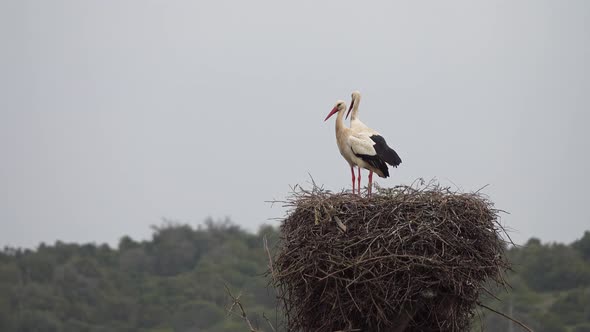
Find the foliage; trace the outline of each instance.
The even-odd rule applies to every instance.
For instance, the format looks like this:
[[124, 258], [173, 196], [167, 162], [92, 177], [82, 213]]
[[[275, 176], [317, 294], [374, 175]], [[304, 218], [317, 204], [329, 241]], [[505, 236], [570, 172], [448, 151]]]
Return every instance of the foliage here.
[[[590, 331], [590, 261], [587, 257], [590, 246], [590, 232], [586, 231], [581, 239], [569, 245], [550, 243], [545, 245], [539, 240], [534, 238], [530, 240], [522, 247], [513, 247], [507, 250], [507, 254], [513, 265], [513, 271], [507, 275], [508, 282], [512, 287], [509, 291], [501, 290], [496, 291], [500, 302], [490, 298], [484, 301], [490, 306], [519, 320], [538, 332], [585, 331]], [[492, 313], [485, 313], [483, 324], [491, 331], [505, 331], [509, 329], [510, 322]]]
[[572, 247], [579, 251], [582, 257], [588, 262], [590, 262], [590, 231], [586, 231], [581, 239], [580, 239], [572, 244]]
[[57, 242], [53, 245], [42, 244], [35, 250], [7, 248], [0, 252], [0, 331], [39, 331], [43, 332], [80, 331], [94, 332], [103, 331], [130, 331], [161, 332], [184, 331], [236, 331], [244, 327], [241, 318], [227, 315], [228, 300], [224, 288], [224, 283], [236, 293], [243, 292], [241, 299], [247, 308], [253, 308], [252, 319], [262, 325], [267, 323], [258, 316], [264, 312], [269, 317], [275, 317], [276, 302], [274, 292], [268, 288], [263, 275], [267, 268], [267, 256], [263, 247], [263, 235], [273, 244], [279, 237], [274, 227], [263, 226], [257, 234], [248, 233], [228, 221], [218, 222], [207, 220], [204, 227], [195, 228], [167, 221], [162, 225], [153, 228], [153, 238], [149, 241], [135, 241], [127, 236], [122, 237], [117, 249], [102, 245], [88, 244], [82, 245]]
[[[248, 331], [240, 317], [227, 315], [227, 306], [231, 303], [223, 287], [225, 282], [235, 295], [239, 294], [252, 323], [269, 332], [263, 313], [276, 325], [281, 316], [276, 310], [275, 295], [263, 274], [267, 268], [267, 255], [264, 250], [262, 238], [265, 234], [272, 246], [280, 236], [274, 227], [264, 226], [254, 235], [229, 222], [214, 222], [209, 219], [203, 227], [195, 228], [169, 222], [155, 228], [150, 241], [135, 241], [126, 235], [115, 249], [105, 245], [56, 243], [52, 245], [41, 244], [36, 250], [8, 248], [0, 251], [0, 331], [80, 332], [123, 331], [160, 332], [209, 331], [213, 332]], [[509, 248], [506, 253], [515, 269], [505, 277], [512, 287], [509, 291], [501, 289], [495, 291], [501, 302], [490, 297], [483, 300], [486, 304], [523, 322], [538, 332], [559, 331], [590, 332], [590, 263], [589, 254], [590, 232], [586, 232], [581, 239], [569, 245], [547, 244], [533, 238], [525, 246]], [[510, 331], [509, 321], [492, 313], [483, 311], [481, 321], [488, 331]], [[479, 331], [479, 320], [475, 319], [473, 331]]]

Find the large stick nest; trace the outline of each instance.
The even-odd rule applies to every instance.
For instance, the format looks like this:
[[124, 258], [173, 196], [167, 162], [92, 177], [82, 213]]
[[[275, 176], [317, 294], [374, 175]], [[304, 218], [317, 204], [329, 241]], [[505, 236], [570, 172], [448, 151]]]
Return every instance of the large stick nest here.
[[498, 220], [498, 211], [488, 199], [478, 193], [461, 193], [430, 184], [417, 187], [398, 186], [392, 189], [380, 189], [369, 199], [346, 193], [331, 193], [316, 187], [311, 191], [297, 190], [286, 203], [292, 209], [282, 224], [282, 240], [274, 259], [272, 270], [272, 283], [277, 288], [286, 316], [286, 328], [291, 331], [462, 331], [467, 330], [474, 315], [480, 293], [487, 290], [483, 285], [489, 282], [504, 285], [503, 272], [509, 267], [504, 254], [505, 242], [502, 237], [505, 233]]

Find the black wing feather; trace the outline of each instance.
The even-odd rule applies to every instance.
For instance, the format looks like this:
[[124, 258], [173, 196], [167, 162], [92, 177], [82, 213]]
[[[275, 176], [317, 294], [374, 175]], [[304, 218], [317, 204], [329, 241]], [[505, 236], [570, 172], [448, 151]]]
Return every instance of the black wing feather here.
[[389, 177], [389, 174], [388, 167], [384, 160], [382, 160], [379, 156], [379, 154], [375, 155], [371, 155], [359, 154], [355, 153], [351, 148], [352, 152], [359, 158], [366, 162], [372, 166], [380, 170], [383, 174], [385, 178]]
[[369, 137], [375, 142], [374, 147], [377, 154], [381, 159], [389, 164], [394, 167], [396, 167], [401, 164], [402, 160], [396, 152], [388, 146], [385, 140], [382, 136], [378, 135], [373, 135]]

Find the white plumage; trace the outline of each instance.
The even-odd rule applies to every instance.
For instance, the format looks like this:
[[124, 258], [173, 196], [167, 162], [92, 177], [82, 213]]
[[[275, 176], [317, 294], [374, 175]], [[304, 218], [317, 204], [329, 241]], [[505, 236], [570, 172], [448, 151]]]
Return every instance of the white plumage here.
[[341, 154], [349, 164], [351, 168], [353, 192], [355, 192], [355, 181], [354, 166], [358, 166], [358, 192], [360, 195], [360, 182], [361, 178], [360, 169], [364, 168], [370, 171], [370, 181], [373, 172], [377, 173], [380, 177], [388, 177], [389, 175], [386, 163], [388, 157], [389, 157], [387, 149], [393, 151], [386, 146], [384, 141], [379, 135], [372, 135], [370, 131], [355, 130], [345, 126], [343, 117], [346, 110], [346, 102], [339, 100], [324, 121], [329, 119], [334, 114], [338, 113], [335, 125], [337, 144]]
[[[358, 117], [358, 110], [361, 98], [361, 95], [359, 91], [353, 91], [351, 95], [351, 103], [347, 113], [346, 118], [350, 115], [351, 116], [350, 123], [350, 128], [358, 132], [362, 132], [371, 135], [381, 135], [377, 131], [365, 125]], [[350, 114], [352, 110], [352, 115]]]
[[[353, 133], [352, 135], [366, 137], [374, 143], [371, 147], [372, 149], [366, 151], [379, 156], [381, 160], [386, 162], [396, 168], [401, 163], [401, 159], [394, 150], [389, 147], [383, 137], [378, 132], [364, 124], [358, 117], [358, 109], [361, 98], [360, 91], [353, 91], [351, 95], [352, 100], [346, 116], [347, 118], [352, 113], [350, 123], [350, 128]], [[369, 170], [369, 174], [368, 193], [371, 194], [372, 186], [372, 174], [374, 171], [381, 177], [386, 177], [389, 175], [385, 164], [385, 168], [379, 166], [380, 173], [370, 168], [362, 167]], [[360, 167], [359, 169], [359, 191], [360, 189]], [[367, 142], [364, 139], [363, 142]]]

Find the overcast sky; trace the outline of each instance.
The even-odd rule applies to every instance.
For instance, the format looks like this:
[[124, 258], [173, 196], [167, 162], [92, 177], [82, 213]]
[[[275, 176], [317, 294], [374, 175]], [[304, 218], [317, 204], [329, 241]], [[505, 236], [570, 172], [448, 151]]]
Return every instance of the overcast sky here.
[[40, 242], [68, 241], [116, 244], [125, 233], [138, 240], [151, 238], [150, 225], [159, 224], [163, 217], [196, 225], [208, 217], [229, 218], [250, 231], [285, 211], [264, 201], [284, 198], [292, 184], [307, 184], [310, 172], [317, 182], [334, 191], [350, 187], [350, 170], [336, 148], [333, 120], [322, 122], [338, 98], [349, 102], [350, 92], [357, 89], [364, 93], [359, 113], [364, 122], [381, 132], [404, 160], [388, 179], [377, 179], [381, 186], [405, 185], [422, 176], [472, 192], [489, 183], [485, 191], [499, 208], [511, 212], [502, 219], [520, 244], [535, 235], [545, 241], [571, 242], [590, 227], [589, 205], [590, 176], [590, 2], [586, 1], [360, 1], [162, 1], [0, 0], [0, 246], [35, 246]]

